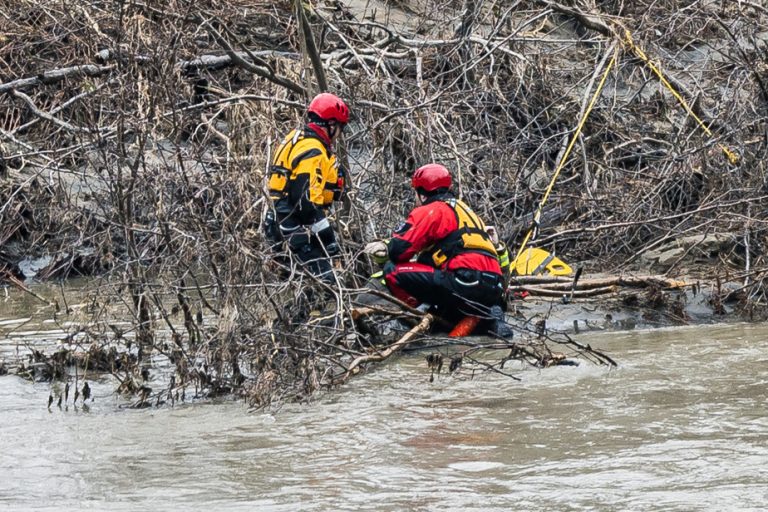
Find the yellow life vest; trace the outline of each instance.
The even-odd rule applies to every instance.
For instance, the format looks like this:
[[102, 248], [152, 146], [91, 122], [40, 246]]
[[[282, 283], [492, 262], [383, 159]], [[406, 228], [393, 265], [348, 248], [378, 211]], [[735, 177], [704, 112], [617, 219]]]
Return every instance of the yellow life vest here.
[[275, 153], [268, 180], [268, 187], [270, 198], [275, 201], [287, 196], [290, 183], [301, 174], [309, 174], [309, 201], [321, 206], [329, 206], [335, 198], [343, 185], [340, 181], [338, 163], [335, 155], [331, 154], [322, 141], [315, 137], [309, 136], [302, 130], [293, 130], [278, 147]]
[[495, 258], [499, 257], [481, 219], [463, 202], [457, 199], [451, 199], [445, 202], [454, 210], [458, 224], [458, 229], [451, 233], [435, 246], [432, 255], [432, 260], [436, 267], [440, 268], [449, 260], [460, 253], [473, 252], [482, 253]]

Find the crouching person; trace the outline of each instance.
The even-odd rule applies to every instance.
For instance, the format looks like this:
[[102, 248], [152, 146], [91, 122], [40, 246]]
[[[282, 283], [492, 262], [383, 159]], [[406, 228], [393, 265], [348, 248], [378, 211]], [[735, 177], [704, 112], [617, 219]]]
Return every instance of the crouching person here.
[[502, 272], [495, 246], [482, 221], [467, 204], [453, 196], [451, 174], [443, 165], [433, 163], [420, 167], [413, 175], [411, 184], [416, 194], [416, 206], [387, 242], [371, 242], [365, 251], [381, 261], [386, 257], [389, 261], [384, 264], [385, 285], [394, 296], [414, 307], [432, 307], [438, 315], [455, 324], [468, 316], [481, 318], [480, 329], [505, 337], [512, 337], [512, 331], [504, 321], [505, 291]]

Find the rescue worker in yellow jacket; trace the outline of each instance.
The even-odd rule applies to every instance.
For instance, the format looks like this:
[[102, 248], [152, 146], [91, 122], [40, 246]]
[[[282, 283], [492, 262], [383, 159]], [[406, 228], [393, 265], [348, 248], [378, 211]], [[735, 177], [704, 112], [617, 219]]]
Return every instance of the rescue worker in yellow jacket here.
[[332, 147], [350, 120], [350, 112], [346, 104], [337, 96], [322, 92], [309, 103], [305, 127], [291, 131], [275, 151], [270, 172], [268, 187], [274, 210], [268, 211], [264, 226], [268, 240], [277, 248], [285, 241], [292, 254], [312, 273], [330, 284], [334, 281], [330, 258], [341, 252], [334, 232], [326, 214], [334, 200], [339, 200], [344, 189], [345, 176]]

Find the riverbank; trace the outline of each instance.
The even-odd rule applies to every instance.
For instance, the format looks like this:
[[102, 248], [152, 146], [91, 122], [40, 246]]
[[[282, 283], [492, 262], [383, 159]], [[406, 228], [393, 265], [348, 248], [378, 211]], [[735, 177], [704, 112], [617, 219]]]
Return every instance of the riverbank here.
[[627, 288], [589, 298], [571, 298], [569, 292], [563, 292], [560, 297], [540, 297], [528, 295], [511, 301], [509, 315], [516, 320], [535, 325], [543, 320], [547, 328], [573, 334], [590, 331], [619, 331], [677, 326], [688, 326], [759, 321], [765, 321], [768, 310], [764, 307], [748, 306], [743, 302], [744, 296], [737, 291], [737, 283], [723, 283], [719, 292], [715, 283], [703, 284], [699, 281], [677, 290], [664, 290], [657, 288]]

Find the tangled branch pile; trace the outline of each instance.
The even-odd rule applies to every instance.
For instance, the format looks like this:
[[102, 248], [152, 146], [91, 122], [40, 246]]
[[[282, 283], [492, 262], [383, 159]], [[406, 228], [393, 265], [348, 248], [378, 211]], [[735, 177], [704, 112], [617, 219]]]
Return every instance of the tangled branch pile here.
[[[0, 263], [13, 272], [20, 256], [47, 254], [54, 259], [37, 276], [47, 278], [83, 273], [102, 276], [94, 290], [93, 308], [80, 342], [122, 343], [162, 352], [175, 370], [171, 389], [194, 384], [213, 392], [245, 388], [257, 404], [280, 396], [300, 398], [333, 384], [330, 367], [345, 367], [339, 347], [350, 357], [363, 352], [366, 338], [350, 322], [354, 291], [363, 288], [372, 267], [360, 253], [361, 242], [385, 235], [412, 204], [407, 176], [419, 164], [438, 160], [456, 171], [459, 193], [513, 245], [521, 239], [608, 60], [617, 51], [617, 61], [546, 206], [539, 244], [573, 261], [590, 260], [603, 271], [627, 268], [645, 254], [681, 237], [726, 234], [733, 242], [716, 269], [751, 276], [751, 298], [763, 300], [768, 196], [765, 163], [768, 150], [768, 10], [757, 2], [576, 0], [566, 6], [549, 0], [378, 2], [302, 2], [253, 0], [206, 1], [53, 3], [42, 0], [13, 0], [0, 16], [0, 180]], [[295, 268], [291, 280], [276, 278], [276, 265], [259, 228], [265, 208], [264, 173], [273, 141], [300, 123], [306, 101], [323, 83], [350, 103], [355, 118], [346, 136], [345, 158], [354, 186], [334, 220], [343, 234], [334, 328], [314, 331], [308, 315], [313, 306], [303, 290], [319, 285]], [[624, 28], [660, 67], [712, 134], [711, 138], [623, 41]], [[118, 305], [130, 311], [130, 325], [118, 328], [114, 316]], [[721, 145], [740, 155], [738, 164], [728, 162]]]

